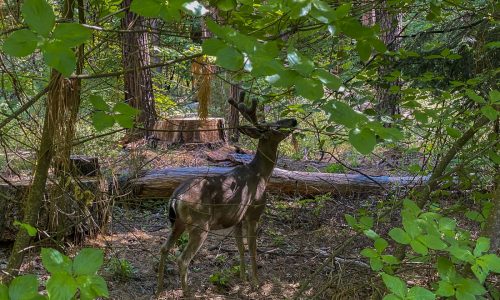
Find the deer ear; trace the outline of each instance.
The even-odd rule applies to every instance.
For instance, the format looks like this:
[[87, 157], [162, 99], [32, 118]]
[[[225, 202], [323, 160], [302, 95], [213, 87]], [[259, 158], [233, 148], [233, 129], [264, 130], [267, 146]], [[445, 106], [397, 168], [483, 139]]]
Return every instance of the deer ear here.
[[260, 139], [263, 135], [263, 133], [258, 129], [254, 127], [246, 126], [241, 126], [237, 128], [241, 133], [255, 139]]

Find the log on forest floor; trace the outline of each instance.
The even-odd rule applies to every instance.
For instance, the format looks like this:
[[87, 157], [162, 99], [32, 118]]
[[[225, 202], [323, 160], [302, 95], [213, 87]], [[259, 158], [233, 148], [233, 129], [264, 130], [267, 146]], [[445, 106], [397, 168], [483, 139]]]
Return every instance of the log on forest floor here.
[[[277, 168], [275, 168], [266, 190], [273, 193], [279, 193], [308, 195], [321, 194], [329, 192], [336, 194], [344, 194], [352, 192], [368, 193], [373, 192], [380, 192], [386, 189], [401, 187], [411, 187], [420, 185], [426, 182], [429, 177], [416, 176], [412, 177], [408, 176], [399, 177], [383, 176], [370, 176], [370, 178], [359, 174], [340, 174], [309, 172], [289, 171]], [[130, 181], [134, 197], [145, 198], [164, 198], [169, 197], [176, 187], [182, 182], [187, 179], [195, 177], [216, 176], [229, 172], [233, 168], [229, 167], [212, 167], [184, 167], [168, 168], [150, 171], [141, 177]]]

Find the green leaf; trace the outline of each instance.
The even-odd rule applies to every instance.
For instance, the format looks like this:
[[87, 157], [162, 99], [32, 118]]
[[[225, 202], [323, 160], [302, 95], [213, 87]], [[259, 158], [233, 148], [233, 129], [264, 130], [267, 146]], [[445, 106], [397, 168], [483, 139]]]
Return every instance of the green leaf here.
[[496, 90], [491, 90], [489, 93], [490, 102], [493, 104], [495, 104], [500, 103], [500, 91]]
[[477, 94], [472, 90], [468, 89], [466, 89], [465, 92], [468, 97], [477, 103], [481, 104], [485, 104], [486, 103], [485, 99]]
[[473, 252], [474, 256], [478, 257], [483, 254], [481, 253], [487, 252], [490, 248], [490, 239], [485, 237], [479, 237], [476, 242], [476, 246]]
[[373, 249], [369, 248], [365, 248], [359, 253], [362, 255], [366, 257], [371, 258], [378, 257], [379, 255], [379, 253]]
[[442, 280], [438, 282], [438, 288], [436, 291], [436, 295], [440, 296], [449, 297], [453, 296], [455, 294], [455, 290], [453, 285], [451, 283]]
[[293, 85], [298, 81], [302, 79], [302, 78], [296, 71], [290, 70], [284, 70], [280, 72], [278, 72], [274, 75], [266, 76], [265, 80], [274, 86], [279, 87], [285, 87], [285, 88], [289, 87]]
[[403, 298], [406, 296], [407, 292], [407, 288], [406, 283], [399, 278], [385, 273], [382, 273], [382, 278], [385, 284], [390, 291], [396, 295]]
[[37, 229], [29, 224], [25, 223], [22, 223], [18, 221], [14, 221], [13, 225], [18, 226], [22, 229], [26, 230], [29, 236], [33, 237], [36, 236], [37, 232], [38, 232]]
[[446, 128], [446, 132], [449, 133], [447, 134], [453, 138], [458, 138], [462, 135], [461, 131], [452, 127], [447, 126]]
[[96, 95], [92, 95], [89, 97], [89, 101], [90, 101], [92, 105], [96, 110], [109, 111], [110, 107], [109, 106], [104, 100], [101, 96]]
[[298, 52], [298, 51], [295, 50], [293, 51], [288, 52], [287, 57], [290, 67], [295, 70], [299, 73], [304, 76], [309, 76], [315, 68], [314, 63], [312, 60]]
[[339, 101], [330, 101], [324, 106], [324, 110], [330, 114], [330, 119], [337, 123], [345, 126], [349, 128], [354, 128], [363, 123], [367, 121], [367, 117], [361, 113], [354, 110], [347, 104]]
[[42, 248], [41, 255], [42, 263], [47, 270], [52, 274], [58, 273], [62, 273], [71, 274], [72, 270], [72, 263], [70, 259], [56, 250], [51, 248]]
[[414, 216], [417, 217], [421, 212], [422, 211], [415, 202], [409, 199], [405, 198], [403, 201], [403, 209], [409, 212]]
[[52, 274], [48, 281], [46, 286], [48, 294], [50, 299], [59, 300], [68, 300], [72, 299], [75, 294], [77, 290], [77, 285], [74, 278], [70, 275], [66, 273], [55, 273], [57, 274]]
[[443, 231], [450, 230], [454, 230], [456, 227], [456, 221], [450, 218], [444, 217], [439, 219], [439, 230]]
[[94, 127], [97, 131], [101, 131], [108, 128], [113, 126], [115, 123], [115, 119], [111, 116], [102, 111], [98, 111], [93, 114], [92, 118], [92, 122]]
[[82, 275], [77, 277], [76, 281], [80, 290], [81, 294], [81, 300], [92, 300], [98, 297], [109, 297], [108, 289], [106, 283], [102, 277], [97, 275]]
[[376, 232], [371, 229], [365, 229], [363, 232], [365, 235], [366, 236], [370, 238], [370, 239], [374, 239], [379, 238], [379, 236]]
[[73, 270], [76, 275], [92, 275], [96, 273], [103, 264], [103, 251], [99, 249], [87, 248], [83, 248], [74, 259]]
[[436, 298], [434, 293], [422, 287], [416, 286], [415, 286], [411, 288], [410, 289], [405, 299], [411, 300], [415, 299], [416, 300], [433, 300]]
[[371, 269], [375, 271], [379, 271], [383, 269], [383, 265], [382, 260], [378, 257], [372, 257], [374, 258], [370, 258], [370, 263]]
[[367, 229], [372, 228], [374, 223], [374, 219], [372, 217], [366, 216], [361, 216], [359, 220], [359, 224], [362, 225], [363, 228]]
[[334, 91], [338, 91], [338, 90], [341, 86], [341, 79], [336, 76], [323, 69], [315, 69], [313, 75], [314, 75], [326, 86], [330, 89]]
[[344, 214], [344, 217], [346, 221], [350, 227], [355, 228], [357, 226], [357, 222], [355, 218], [351, 215], [347, 214]]
[[217, 8], [218, 8], [223, 11], [229, 11], [233, 10], [236, 6], [237, 4], [236, 0], [218, 0], [216, 3]]
[[358, 41], [358, 42], [356, 45], [356, 49], [361, 59], [361, 60], [366, 61], [370, 58], [371, 54], [371, 47], [369, 43], [365, 41]]
[[296, 93], [301, 96], [307, 99], [312, 100], [317, 100], [322, 98], [324, 94], [323, 87], [319, 80], [306, 78], [301, 78], [296, 82], [295, 87]]
[[187, 1], [189, 2], [184, 2], [182, 5], [182, 9], [192, 16], [199, 17], [204, 16], [208, 11], [200, 2], [196, 1]]
[[381, 253], [387, 248], [388, 244], [388, 243], [385, 239], [381, 238], [377, 238], [376, 240], [375, 238], [374, 245], [375, 249], [380, 253]]
[[431, 249], [438, 250], [443, 250], [445, 249], [449, 246], [439, 238], [441, 237], [435, 235], [427, 234], [428, 235], [423, 235], [418, 237], [417, 239], [421, 242], [427, 247]]
[[8, 54], [12, 56], [19, 57], [27, 56], [34, 52], [37, 46], [38, 39], [36, 35], [31, 31], [27, 29], [23, 29], [14, 32], [6, 39], [3, 45], [3, 51]]
[[243, 66], [244, 60], [243, 56], [240, 52], [233, 48], [229, 47], [226, 47], [216, 52], [216, 63], [220, 66], [228, 70], [235, 71], [240, 70]]
[[51, 6], [44, 0], [25, 0], [21, 8], [21, 11], [25, 21], [32, 30], [40, 34], [45, 37], [48, 37], [55, 23], [55, 16]]
[[410, 245], [415, 252], [422, 255], [427, 255], [428, 253], [428, 248], [421, 242], [417, 240], [412, 240], [410, 243]]
[[140, 112], [141, 111], [133, 107], [128, 104], [122, 102], [118, 102], [118, 104], [117, 102], [113, 108], [113, 111], [127, 116], [131, 116], [133, 117], [139, 114]]
[[0, 284], [0, 299], [3, 300], [9, 300], [9, 290], [7, 286], [3, 284]]
[[457, 300], [458, 298], [458, 293], [477, 295], [481, 295], [485, 293], [486, 293], [486, 291], [482, 285], [477, 280], [468, 278], [462, 278], [456, 286], [457, 294]]
[[219, 39], [215, 38], [212, 38], [207, 40], [203, 41], [202, 48], [203, 53], [207, 55], [214, 56], [216, 56], [218, 51], [226, 47], [227, 47], [225, 43]]
[[80, 24], [74, 23], [62, 23], [57, 25], [54, 31], [54, 38], [58, 40], [63, 45], [69, 48], [78, 46], [86, 41], [91, 38], [92, 34], [91, 30], [87, 28]]
[[9, 294], [10, 300], [29, 300], [34, 298], [38, 296], [38, 289], [39, 283], [37, 277], [34, 275], [22, 275], [24, 276], [19, 276], [13, 279], [9, 287]]
[[381, 257], [384, 262], [391, 265], [395, 264], [399, 264], [400, 263], [399, 259], [392, 255], [382, 255]]
[[367, 128], [364, 128], [360, 130], [357, 128], [353, 128], [349, 133], [349, 141], [354, 147], [357, 150], [362, 154], [366, 155], [371, 153], [374, 148], [376, 144], [376, 137], [373, 131]]
[[133, 0], [130, 6], [130, 11], [131, 11], [139, 15], [146, 17], [157, 17], [159, 16], [163, 6], [162, 4], [162, 0]]
[[134, 128], [135, 118], [129, 115], [119, 114], [117, 114], [113, 116], [115, 121], [121, 126], [124, 128]]
[[500, 273], [500, 257], [494, 254], [487, 254], [477, 259], [483, 261], [488, 267], [490, 271], [497, 273]]
[[45, 62], [51, 67], [55, 69], [65, 76], [67, 77], [71, 75], [74, 70], [76, 66], [76, 58], [74, 53], [71, 49], [67, 48], [62, 45], [58, 43], [50, 43], [46, 45], [42, 48], [43, 53]]
[[488, 275], [489, 271], [488, 269], [484, 269], [480, 266], [477, 264], [475, 264], [471, 266], [471, 270], [474, 274], [481, 284], [483, 284], [485, 280]]
[[454, 245], [450, 247], [449, 246], [448, 250], [454, 257], [460, 260], [465, 261], [471, 263], [473, 263], [475, 259], [470, 250], [466, 248], [465, 247], [465, 246]]
[[438, 257], [437, 262], [437, 269], [440, 276], [443, 280], [450, 281], [454, 279], [456, 272], [453, 264], [448, 258], [444, 257]]
[[493, 121], [495, 121], [497, 117], [498, 113], [492, 106], [488, 105], [487, 106], [483, 106], [481, 109], [481, 113], [490, 120]]
[[480, 213], [476, 211], [467, 211], [465, 214], [465, 216], [471, 220], [479, 222], [483, 222], [485, 220], [484, 216]]
[[389, 231], [389, 235], [392, 239], [400, 244], [408, 245], [411, 241], [411, 238], [403, 229], [399, 228], [394, 228]]

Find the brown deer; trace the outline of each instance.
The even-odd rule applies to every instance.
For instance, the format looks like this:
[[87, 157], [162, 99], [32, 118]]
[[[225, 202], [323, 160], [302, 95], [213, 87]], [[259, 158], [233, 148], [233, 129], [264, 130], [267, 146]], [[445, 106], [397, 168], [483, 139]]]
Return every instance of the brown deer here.
[[251, 122], [253, 126], [241, 126], [237, 129], [242, 133], [252, 138], [258, 139], [257, 153], [254, 158], [249, 164], [236, 167], [228, 173], [219, 176], [189, 179], [181, 184], [172, 194], [169, 205], [169, 218], [172, 224], [172, 230], [166, 242], [162, 245], [158, 276], [158, 293], [163, 291], [164, 266], [167, 255], [183, 232], [187, 231], [189, 235], [189, 240], [183, 251], [177, 259], [182, 289], [185, 295], [189, 294], [188, 285], [188, 268], [191, 261], [202, 245], [210, 231], [234, 227], [233, 231], [240, 258], [240, 276], [244, 280], [246, 276], [244, 258], [245, 250], [243, 240], [242, 223], [246, 222], [248, 245], [251, 261], [253, 284], [258, 284], [256, 257], [256, 234], [257, 224], [265, 208], [265, 197], [264, 192], [275, 165], [278, 145], [283, 140], [293, 131], [297, 124], [296, 119], [285, 119], [272, 123], [259, 123], [256, 116], [257, 101], [253, 99], [251, 107], [247, 107], [242, 101], [236, 102], [230, 98], [229, 103], [237, 108], [242, 115]]

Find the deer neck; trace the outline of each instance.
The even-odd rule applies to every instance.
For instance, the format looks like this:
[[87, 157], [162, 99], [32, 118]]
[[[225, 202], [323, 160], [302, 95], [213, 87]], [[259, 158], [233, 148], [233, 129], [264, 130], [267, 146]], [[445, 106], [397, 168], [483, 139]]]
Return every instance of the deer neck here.
[[259, 140], [257, 150], [254, 159], [250, 162], [249, 167], [255, 170], [257, 174], [265, 178], [266, 182], [271, 175], [275, 165], [277, 157], [277, 150], [278, 144], [268, 141]]

